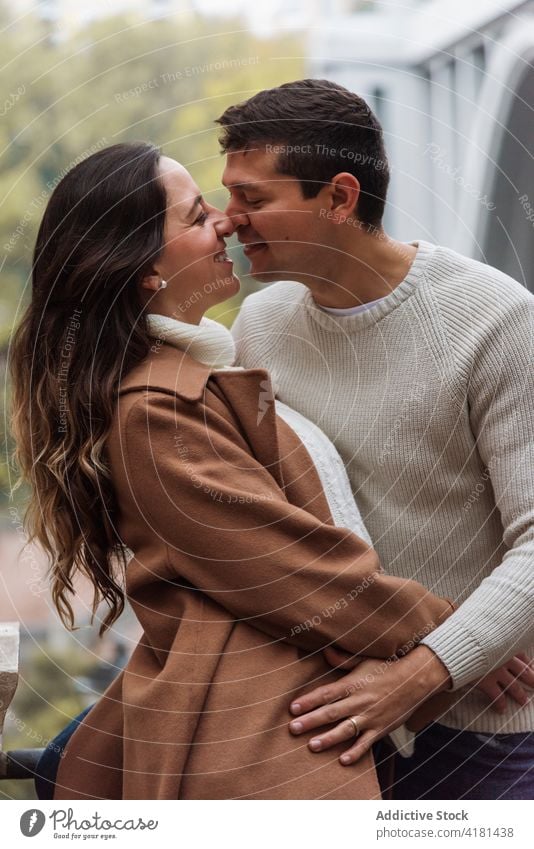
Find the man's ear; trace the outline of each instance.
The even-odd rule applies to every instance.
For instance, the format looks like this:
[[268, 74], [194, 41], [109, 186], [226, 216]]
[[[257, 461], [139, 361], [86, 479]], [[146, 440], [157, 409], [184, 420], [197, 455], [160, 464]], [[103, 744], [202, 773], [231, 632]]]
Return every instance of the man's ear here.
[[355, 176], [347, 172], [341, 172], [332, 178], [330, 188], [330, 192], [332, 211], [336, 213], [336, 220], [341, 221], [346, 220], [349, 216], [355, 217], [360, 191], [360, 184]]

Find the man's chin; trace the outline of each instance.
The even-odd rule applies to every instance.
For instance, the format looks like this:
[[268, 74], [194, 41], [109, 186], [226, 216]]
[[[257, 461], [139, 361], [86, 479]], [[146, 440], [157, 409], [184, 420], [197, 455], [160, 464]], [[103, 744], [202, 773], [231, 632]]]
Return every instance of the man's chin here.
[[271, 283], [287, 279], [287, 275], [279, 271], [263, 270], [257, 270], [252, 267], [247, 274], [259, 283]]
[[288, 279], [287, 272], [278, 269], [274, 269], [267, 264], [256, 261], [254, 257], [249, 258], [250, 265], [248, 275], [260, 283], [268, 283]]

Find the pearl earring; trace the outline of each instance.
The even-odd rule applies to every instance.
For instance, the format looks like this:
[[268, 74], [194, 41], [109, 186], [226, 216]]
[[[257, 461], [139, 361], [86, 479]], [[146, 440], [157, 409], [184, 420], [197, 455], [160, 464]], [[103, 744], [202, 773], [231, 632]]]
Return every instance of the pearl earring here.
[[164, 289], [168, 286], [167, 281], [166, 281], [162, 278], [160, 282], [159, 289]]

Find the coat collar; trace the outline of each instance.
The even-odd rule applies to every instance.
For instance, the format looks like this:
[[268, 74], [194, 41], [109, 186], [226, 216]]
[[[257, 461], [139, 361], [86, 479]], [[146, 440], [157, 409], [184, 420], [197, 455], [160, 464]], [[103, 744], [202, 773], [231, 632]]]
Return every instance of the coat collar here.
[[255, 456], [271, 473], [283, 489], [284, 484], [279, 451], [274, 393], [268, 372], [263, 369], [246, 370], [234, 368], [214, 369], [194, 359], [178, 349], [164, 343], [159, 345], [152, 345], [148, 356], [130, 371], [120, 385], [119, 396], [136, 391], [147, 391], [154, 390], [177, 396], [189, 402], [198, 402], [203, 398], [208, 380], [213, 374], [219, 392], [223, 393], [232, 409], [239, 412], [239, 419]]
[[194, 359], [184, 352], [168, 344], [155, 342], [152, 346], [146, 358], [132, 369], [121, 382], [119, 390], [120, 395], [135, 391], [157, 390], [178, 396], [183, 399], [192, 402], [198, 401], [202, 398], [208, 378], [213, 370], [210, 366], [205, 365]]

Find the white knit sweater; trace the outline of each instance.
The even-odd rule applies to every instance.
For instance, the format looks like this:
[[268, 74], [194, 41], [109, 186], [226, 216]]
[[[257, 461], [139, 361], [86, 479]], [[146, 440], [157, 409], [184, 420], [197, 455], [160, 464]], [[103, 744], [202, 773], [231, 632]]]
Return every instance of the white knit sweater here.
[[386, 570], [397, 576], [415, 578], [433, 591], [462, 604], [454, 615], [424, 640], [449, 668], [458, 697], [456, 705], [439, 719], [448, 726], [483, 732], [534, 731], [534, 700], [522, 708], [511, 702], [504, 717], [487, 708], [487, 699], [469, 685], [521, 648], [534, 657], [534, 312], [534, 297], [504, 273], [420, 240], [416, 257], [404, 281], [368, 311], [345, 317], [332, 316], [318, 308], [306, 287], [289, 281], [275, 284], [247, 298], [233, 329], [240, 366], [269, 368], [279, 398], [318, 424], [336, 445], [346, 465], [358, 506]]

